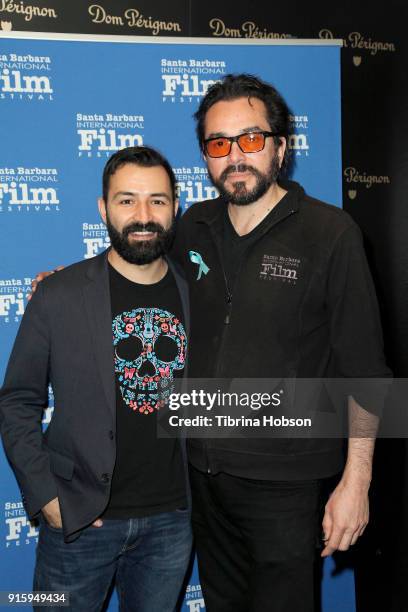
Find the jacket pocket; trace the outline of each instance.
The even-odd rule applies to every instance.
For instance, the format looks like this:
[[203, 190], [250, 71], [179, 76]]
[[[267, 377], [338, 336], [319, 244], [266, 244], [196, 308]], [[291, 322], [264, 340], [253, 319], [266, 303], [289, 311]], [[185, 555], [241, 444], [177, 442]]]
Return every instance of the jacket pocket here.
[[49, 448], [48, 450], [50, 457], [50, 463], [51, 471], [56, 475], [62, 478], [67, 480], [71, 480], [73, 475], [74, 467], [74, 462], [69, 458]]

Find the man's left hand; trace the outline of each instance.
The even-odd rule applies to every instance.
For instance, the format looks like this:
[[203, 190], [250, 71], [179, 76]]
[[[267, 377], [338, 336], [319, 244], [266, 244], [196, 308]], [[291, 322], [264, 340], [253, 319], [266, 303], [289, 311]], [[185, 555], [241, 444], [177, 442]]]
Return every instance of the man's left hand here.
[[356, 543], [357, 539], [361, 536], [368, 522], [369, 515], [368, 487], [366, 482], [361, 482], [357, 479], [352, 482], [347, 482], [341, 481], [331, 495], [326, 505], [322, 526], [323, 526], [324, 538], [325, 547], [321, 554], [322, 557], [327, 557], [337, 550], [345, 551], [352, 545]]

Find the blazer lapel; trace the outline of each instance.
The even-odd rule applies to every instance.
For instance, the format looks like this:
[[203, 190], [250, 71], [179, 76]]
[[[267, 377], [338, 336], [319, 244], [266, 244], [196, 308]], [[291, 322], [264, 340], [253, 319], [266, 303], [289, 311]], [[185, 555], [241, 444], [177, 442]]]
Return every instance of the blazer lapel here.
[[87, 272], [88, 282], [83, 289], [85, 307], [94, 348], [94, 354], [102, 385], [111, 414], [115, 419], [116, 411], [116, 401], [112, 323], [111, 301], [110, 297], [109, 276], [107, 262], [107, 251], [101, 255], [95, 258]]
[[[188, 284], [184, 277], [182, 272], [179, 272], [178, 265], [173, 262], [170, 258], [166, 257], [166, 260], [174, 276], [179, 293], [182, 305], [183, 312], [185, 321], [185, 328], [188, 340], [188, 345], [189, 347], [190, 335], [190, 312], [189, 289]], [[183, 377], [186, 378], [188, 377], [188, 367], [189, 359], [188, 355], [189, 349], [187, 351], [187, 359], [184, 370]]]

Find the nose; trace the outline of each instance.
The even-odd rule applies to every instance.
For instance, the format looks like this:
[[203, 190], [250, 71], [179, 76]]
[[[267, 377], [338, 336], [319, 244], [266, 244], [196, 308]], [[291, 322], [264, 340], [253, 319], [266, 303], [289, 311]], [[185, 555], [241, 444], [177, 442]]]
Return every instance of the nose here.
[[137, 207], [136, 216], [138, 221], [141, 223], [145, 224], [151, 220], [150, 208], [148, 202], [144, 201], [140, 201]]
[[243, 161], [245, 159], [245, 155], [240, 148], [237, 142], [232, 142], [231, 149], [229, 155], [229, 159], [233, 165]]

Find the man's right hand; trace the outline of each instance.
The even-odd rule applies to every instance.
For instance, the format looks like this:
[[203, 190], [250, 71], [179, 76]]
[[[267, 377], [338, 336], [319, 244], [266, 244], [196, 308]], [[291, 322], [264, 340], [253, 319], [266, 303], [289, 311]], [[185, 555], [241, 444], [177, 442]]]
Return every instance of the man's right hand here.
[[[42, 509], [42, 513], [45, 519], [50, 526], [54, 528], [61, 529], [62, 527], [62, 521], [59, 502], [58, 498], [54, 498], [54, 499], [47, 503]], [[92, 527], [98, 528], [103, 526], [103, 522], [99, 517], [92, 523]]]
[[56, 497], [46, 504], [42, 509], [42, 513], [48, 524], [52, 527], [62, 529], [62, 522], [60, 508], [58, 498]]
[[36, 290], [39, 282], [43, 281], [44, 279], [54, 273], [63, 269], [64, 269], [64, 266], [58, 266], [58, 267], [51, 271], [47, 271], [38, 273], [32, 281], [31, 284], [31, 293], [28, 294], [28, 300], [30, 300], [33, 294]]

